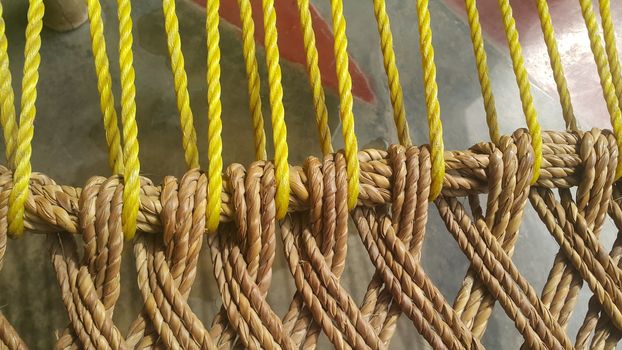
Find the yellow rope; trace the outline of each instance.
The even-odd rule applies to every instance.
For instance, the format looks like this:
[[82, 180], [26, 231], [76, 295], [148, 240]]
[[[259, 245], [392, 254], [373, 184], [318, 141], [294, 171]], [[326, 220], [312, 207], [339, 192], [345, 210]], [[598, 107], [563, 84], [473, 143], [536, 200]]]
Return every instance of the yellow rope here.
[[397, 131], [400, 144], [407, 146], [413, 145], [410, 137], [408, 124], [406, 119], [402, 88], [400, 83], [399, 72], [397, 68], [393, 44], [393, 37], [390, 25], [389, 17], [386, 11], [385, 0], [374, 0], [374, 10], [379, 34], [384, 66], [387, 77], [391, 101], [394, 114], [394, 121]]
[[275, 157], [276, 199], [277, 219], [281, 219], [286, 215], [289, 203], [290, 186], [288, 157], [287, 132], [284, 117], [284, 109], [282, 100], [283, 92], [281, 81], [281, 71], [279, 61], [278, 36], [276, 26], [276, 14], [274, 8], [274, 0], [262, 0], [262, 6], [265, 37], [266, 60], [267, 65], [273, 134], [275, 149]]
[[531, 138], [532, 147], [534, 151], [534, 160], [532, 184], [536, 182], [539, 176], [542, 159], [542, 140], [541, 131], [533, 101], [528, 75], [524, 65], [523, 56], [518, 33], [509, 0], [498, 0], [499, 5], [501, 12], [513, 67], [517, 83], [519, 90], [522, 107]]
[[547, 3], [547, 0], [536, 0], [537, 8], [545, 43], [547, 47], [550, 63], [560, 100], [563, 116], [567, 129], [572, 130], [577, 130], [576, 118], [574, 114], [566, 79], [563, 67], [557, 45], [553, 26]]
[[331, 8], [335, 41], [334, 45], [336, 66], [340, 99], [340, 116], [342, 127], [342, 131], [345, 145], [346, 167], [348, 182], [348, 205], [349, 209], [353, 209], [356, 205], [358, 199], [359, 189], [359, 173], [358, 148], [356, 136], [354, 130], [353, 102], [351, 77], [349, 71], [349, 60], [347, 50], [346, 22], [343, 13], [343, 4], [342, 0], [331, 0]]
[[311, 14], [309, 8], [309, 0], [299, 0], [297, 1], [303, 36], [303, 40], [306, 58], [306, 67], [312, 92], [317, 125], [320, 142], [323, 154], [328, 154], [333, 152], [330, 129], [328, 125], [328, 113], [325, 100], [325, 96], [321, 80], [321, 74], [318, 62], [318, 54], [315, 39], [315, 34], [313, 30]]
[[7, 162], [11, 168], [15, 167], [14, 155], [17, 131], [16, 115], [14, 101], [14, 92], [12, 86], [12, 79], [9, 67], [8, 44], [5, 31], [6, 27], [3, 17], [3, 8], [0, 1], [0, 99], [1, 103], [0, 112], [0, 122], [2, 126], [4, 135], [6, 156]]
[[260, 80], [258, 70], [258, 65], [256, 55], [256, 49], [254, 35], [255, 30], [252, 15], [252, 8], [249, 0], [237, 0], [240, 11], [240, 16], [242, 27], [243, 53], [248, 81], [249, 106], [254, 133], [255, 158], [258, 160], [263, 160], [267, 159], [266, 144], [266, 137], [265, 133], [260, 92]]
[[221, 103], [220, 66], [220, 54], [219, 41], [220, 39], [218, 27], [219, 23], [219, 12], [220, 0], [208, 0], [206, 4], [207, 60], [208, 110], [208, 155], [209, 159], [208, 172], [208, 202], [207, 223], [209, 232], [214, 233], [218, 227], [221, 208], [222, 178], [222, 170], [223, 166], [222, 155], [222, 143], [221, 134], [222, 126], [221, 117], [222, 107]]
[[186, 74], [183, 54], [181, 48], [178, 20], [175, 7], [175, 0], [163, 0], [163, 8], [165, 23], [165, 29], [167, 36], [167, 41], [169, 54], [174, 81], [174, 86], [176, 94], [182, 135], [182, 141], [185, 159], [188, 168], [199, 168], [199, 163], [196, 136], [196, 132], [194, 126], [192, 111], [190, 107], [189, 96], [187, 85], [187, 74]]
[[121, 90], [121, 111], [123, 130], [124, 182], [122, 219], [125, 238], [130, 241], [134, 236], [136, 231], [136, 223], [140, 201], [140, 181], [139, 177], [140, 167], [139, 158], [138, 130], [136, 122], [135, 83], [135, 73], [133, 65], [133, 55], [132, 50], [133, 40], [132, 31], [131, 8], [130, 0], [117, 0], [119, 27], [119, 55]]
[[471, 38], [472, 42], [482, 97], [484, 102], [484, 106], [489, 133], [491, 139], [494, 143], [498, 143], [500, 135], [496, 107], [488, 70], [487, 55], [485, 50], [478, 10], [477, 9], [476, 0], [465, 0], [466, 9]]
[[579, 0], [583, 17], [585, 22], [592, 52], [596, 63], [603, 94], [610, 117], [612, 126], [617, 140], [619, 159], [616, 170], [616, 180], [622, 176], [622, 147], [622, 113], [620, 109], [619, 104], [612, 82], [612, 77], [607, 60], [598, 31], [598, 27], [595, 15], [592, 7], [593, 5], [591, 0]]
[[87, 8], [90, 25], [90, 31], [94, 62], [97, 79], [98, 89], [100, 96], [100, 104], [103, 117], [106, 139], [108, 147], [108, 159], [109, 165], [115, 174], [122, 174], [124, 170], [123, 163], [123, 154], [121, 146], [120, 135], [119, 129], [117, 123], [117, 114], [115, 109], [108, 55], [107, 56], [102, 17], [100, 0], [87, 0]]
[[606, 52], [613, 83], [620, 105], [622, 106], [622, 75], [616, 44], [615, 31], [611, 15], [610, 4], [610, 0], [600, 0], [599, 2], [601, 21]]
[[422, 64], [425, 92], [425, 97], [431, 149], [431, 160], [432, 182], [429, 196], [432, 201], [439, 195], [441, 191], [445, 175], [444, 148], [442, 134], [442, 123], [440, 117], [440, 106], [438, 98], [438, 88], [436, 80], [436, 67], [434, 61], [434, 52], [432, 44], [432, 32], [430, 24], [430, 14], [428, 6], [428, 0], [417, 0], [417, 7], [420, 51], [422, 60]]
[[41, 44], [40, 36], [44, 11], [43, 0], [30, 0], [27, 17], [28, 21], [26, 29], [25, 56], [22, 85], [21, 109], [17, 137], [17, 145], [13, 158], [17, 164], [13, 176], [14, 185], [10, 194], [8, 215], [9, 229], [13, 236], [20, 237], [24, 230], [24, 223], [25, 203], [29, 194], [29, 184], [31, 173], [31, 143], [34, 133], [34, 121], [36, 113], [37, 85], [39, 76], [38, 71], [40, 60], [39, 52]]

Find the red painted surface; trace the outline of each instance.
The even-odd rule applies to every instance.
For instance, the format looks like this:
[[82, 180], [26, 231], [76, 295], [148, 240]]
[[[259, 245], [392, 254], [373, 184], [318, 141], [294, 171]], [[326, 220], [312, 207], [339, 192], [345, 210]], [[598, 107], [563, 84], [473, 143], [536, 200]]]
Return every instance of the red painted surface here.
[[[557, 0], [549, 0], [548, 3], [556, 35], [557, 42], [568, 83], [575, 114], [583, 128], [593, 127], [610, 128], [609, 115], [605, 105], [593, 56], [591, 51], [584, 21], [577, 1]], [[513, 0], [511, 1], [527, 69], [533, 82], [552, 97], [557, 98], [556, 86], [553, 77], [536, 7], [535, 1]], [[483, 29], [488, 40], [505, 51], [507, 46], [500, 12], [497, 0], [479, 0], [477, 4]], [[449, 8], [465, 19], [464, 0], [444, 0]], [[622, 6], [612, 6], [613, 20], [618, 34], [622, 33]], [[596, 3], [594, 10], [598, 15], [598, 7]], [[618, 35], [618, 45], [622, 38]]]
[[[305, 58], [303, 40], [296, 0], [275, 0], [275, 5], [277, 16], [278, 42], [281, 56], [285, 59], [300, 64], [305, 64]], [[325, 19], [322, 18], [315, 8], [311, 6], [312, 21], [315, 34], [319, 58], [319, 63], [323, 84], [334, 89], [338, 88], [334, 57], [334, 37]], [[354, 60], [350, 57], [349, 70], [352, 76], [353, 88], [353, 95], [371, 104], [376, 99], [364, 74]], [[221, 2], [220, 15], [224, 19], [240, 29], [241, 25], [237, 0], [223, 0]], [[255, 40], [262, 45], [264, 41], [263, 14], [261, 8], [261, 1], [251, 1], [255, 26]], [[205, 0], [193, 0], [202, 6], [205, 6]]]

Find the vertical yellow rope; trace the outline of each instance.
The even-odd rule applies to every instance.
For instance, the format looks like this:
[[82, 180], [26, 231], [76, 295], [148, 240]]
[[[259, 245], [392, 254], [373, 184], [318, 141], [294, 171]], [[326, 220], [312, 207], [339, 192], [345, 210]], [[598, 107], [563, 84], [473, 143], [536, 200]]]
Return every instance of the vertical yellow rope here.
[[441, 191], [445, 175], [444, 148], [442, 133], [442, 123], [440, 117], [440, 106], [438, 98], [438, 88], [436, 80], [436, 67], [434, 61], [434, 51], [432, 43], [432, 32], [430, 24], [430, 14], [428, 6], [428, 0], [417, 0], [417, 6], [420, 52], [421, 53], [425, 95], [431, 152], [431, 160], [432, 182], [429, 196], [432, 201], [439, 195]]
[[106, 48], [102, 18], [101, 5], [99, 0], [87, 0], [87, 8], [90, 25], [90, 31], [94, 62], [100, 99], [100, 105], [102, 113], [106, 139], [108, 147], [108, 159], [109, 165], [115, 174], [122, 174], [124, 170], [123, 163], [123, 154], [121, 146], [119, 129], [117, 123], [117, 115], [114, 104], [114, 98], [112, 90], [112, 82]]
[[622, 107], [622, 74], [616, 44], [615, 31], [611, 15], [610, 4], [610, 0], [600, 0], [599, 4], [605, 47], [613, 84], [620, 104]]
[[333, 152], [330, 129], [328, 125], [328, 114], [323, 87], [322, 88], [321, 74], [318, 61], [318, 55], [313, 27], [311, 14], [309, 8], [309, 0], [298, 0], [297, 2], [303, 35], [303, 40], [306, 59], [306, 67], [312, 92], [317, 125], [320, 142], [323, 154], [328, 154]]
[[5, 31], [6, 27], [3, 17], [3, 8], [0, 1], [0, 104], [0, 122], [2, 126], [6, 149], [5, 150], [8, 166], [14, 169], [15, 165], [14, 156], [16, 143], [17, 131], [16, 115], [14, 101], [14, 92], [12, 86], [12, 79], [9, 67], [8, 44]]
[[334, 45], [336, 66], [340, 99], [340, 116], [345, 147], [346, 165], [346, 170], [348, 179], [348, 208], [353, 209], [357, 203], [359, 191], [359, 173], [358, 146], [354, 128], [352, 85], [351, 77], [349, 71], [349, 60], [347, 50], [346, 22], [343, 13], [343, 4], [342, 0], [331, 0], [331, 8], [335, 41]]
[[541, 131], [533, 101], [529, 79], [524, 64], [521, 45], [520, 46], [519, 37], [509, 0], [498, 0], [499, 6], [501, 11], [506, 37], [508, 44], [514, 72], [519, 90], [522, 107], [530, 135], [535, 158], [534, 160], [533, 175], [531, 182], [532, 184], [536, 182], [539, 176], [542, 159], [542, 140]]
[[196, 137], [196, 132], [194, 127], [193, 116], [189, 100], [189, 95], [187, 85], [187, 74], [186, 74], [183, 54], [181, 48], [178, 20], [176, 13], [175, 0], [163, 0], [163, 9], [165, 24], [165, 29], [167, 36], [167, 43], [173, 76], [179, 114], [185, 160], [188, 168], [199, 168], [199, 162]]
[[276, 201], [277, 219], [281, 219], [286, 215], [289, 203], [290, 186], [288, 158], [287, 132], [284, 117], [284, 109], [282, 100], [283, 92], [281, 81], [281, 71], [279, 61], [278, 36], [276, 26], [276, 15], [274, 7], [274, 0], [262, 0], [263, 22], [264, 22], [266, 59], [267, 65], [273, 134], [275, 153]]
[[[620, 157], [622, 157], [622, 113], [620, 109], [618, 100], [612, 82], [612, 77], [607, 59], [605, 55], [600, 36], [598, 32], [598, 27], [595, 15], [592, 7], [593, 5], [591, 0], [579, 0], [582, 13], [586, 26], [592, 52], [596, 63], [602, 89], [607, 108], [610, 115], [611, 122], [616, 138]], [[616, 170], [616, 180], [622, 176], [622, 158], [619, 158]]]
[[563, 67], [557, 45], [553, 26], [547, 2], [547, 0], [536, 0], [537, 8], [545, 43], [547, 47], [550, 63], [560, 100], [563, 116], [567, 129], [572, 130], [577, 130], [576, 118], [574, 114], [566, 79]]
[[24, 70], [22, 84], [21, 110], [17, 136], [17, 145], [13, 158], [17, 164], [13, 176], [14, 185], [10, 194], [8, 215], [9, 229], [13, 236], [19, 237], [23, 234], [25, 205], [29, 192], [29, 183], [31, 175], [31, 143], [34, 133], [34, 121], [36, 113], [37, 85], [39, 76], [38, 71], [40, 61], [41, 33], [44, 10], [43, 0], [30, 0], [27, 17], [28, 21], [26, 29], [25, 55]]
[[220, 0], [208, 0], [206, 4], [207, 60], [208, 110], [208, 155], [209, 159], [208, 172], [208, 203], [207, 224], [209, 232], [214, 233], [218, 227], [221, 209], [222, 177], [222, 170], [223, 166], [222, 155], [222, 145], [221, 132], [222, 128], [221, 115], [222, 110], [221, 99], [220, 71], [219, 24], [219, 12]]
[[486, 115], [486, 121], [488, 126], [490, 138], [494, 143], [498, 143], [500, 135], [496, 107], [488, 70], [487, 55], [485, 50], [479, 14], [477, 7], [476, 0], [465, 0], [466, 9], [471, 39], [473, 46], [474, 53], [482, 97], [484, 102], [484, 107]]
[[139, 158], [138, 130], [136, 121], [135, 84], [135, 73], [133, 65], [133, 55], [132, 48], [133, 42], [130, 0], [117, 0], [119, 27], [119, 55], [121, 90], [121, 111], [123, 130], [124, 182], [122, 219], [125, 238], [130, 241], [134, 236], [136, 231], [136, 223], [140, 202], [140, 181], [139, 177], [140, 167]]
[[240, 9], [240, 16], [242, 27], [243, 53], [248, 81], [249, 106], [254, 133], [254, 141], [255, 157], [258, 161], [267, 159], [266, 144], [266, 137], [265, 133], [260, 92], [260, 80], [258, 70], [258, 65], [256, 55], [256, 49], [254, 35], [255, 31], [250, 0], [238, 0], [237, 2]]
[[406, 119], [402, 87], [400, 83], [399, 72], [397, 68], [393, 43], [393, 37], [390, 25], [389, 17], [386, 11], [385, 0], [374, 0], [374, 10], [379, 34], [384, 66], [387, 77], [391, 101], [394, 114], [394, 121], [397, 131], [400, 144], [407, 146], [413, 145], [410, 137], [408, 124]]

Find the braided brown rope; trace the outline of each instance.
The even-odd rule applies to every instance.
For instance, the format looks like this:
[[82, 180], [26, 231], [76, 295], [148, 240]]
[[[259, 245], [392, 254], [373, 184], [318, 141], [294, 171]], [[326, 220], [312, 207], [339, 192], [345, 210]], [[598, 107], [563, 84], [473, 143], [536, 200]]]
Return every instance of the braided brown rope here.
[[[30, 186], [31, 194], [26, 205], [26, 228], [35, 233], [50, 233], [52, 260], [71, 325], [59, 333], [55, 349], [140, 349], [317, 348], [321, 333], [338, 349], [387, 349], [402, 312], [433, 348], [478, 349], [493, 307], [497, 301], [524, 338], [526, 348], [549, 349], [585, 348], [606, 349], [615, 347], [622, 335], [622, 240], [619, 236], [609, 254], [600, 243], [598, 235], [608, 214], [622, 230], [622, 201], [618, 184], [612, 183], [618, 157], [615, 138], [607, 131], [543, 133], [543, 165], [538, 183], [529, 186], [534, 158], [528, 133], [519, 129], [514, 135], [501, 137], [497, 145], [482, 143], [462, 152], [448, 152], [446, 185], [435, 204], [447, 228], [471, 264], [452, 307], [430, 279], [420, 263], [428, 213], [431, 176], [429, 148], [391, 146], [388, 151], [368, 150], [360, 153], [361, 188], [358, 208], [348, 214], [346, 160], [342, 153], [327, 155], [321, 160], [310, 156], [302, 167], [291, 167], [290, 213], [280, 224], [280, 237], [296, 290], [286, 313], [280, 317], [266, 301], [277, 251], [276, 186], [274, 166], [268, 161], [255, 162], [247, 168], [234, 164], [225, 171], [220, 233], [206, 237], [222, 306], [208, 328], [193, 312], [187, 301], [195, 278], [206, 226], [207, 176], [193, 169], [178, 180], [167, 176], [160, 187], [142, 178], [138, 228], [142, 233], [133, 241], [139, 290], [145, 305], [127, 333], [116, 327], [112, 317], [120, 291], [121, 257], [124, 245], [121, 221], [123, 181], [118, 177], [90, 179], [83, 189], [58, 185], [44, 175], [34, 174]], [[511, 261], [524, 209], [528, 199], [560, 247], [541, 299]], [[358, 303], [340, 283], [348, 250], [348, 220], [351, 216], [375, 271], [362, 300]], [[583, 281], [594, 295], [574, 345], [565, 331]], [[12, 174], [0, 167], [0, 265], [6, 248], [8, 199], [12, 184]], [[0, 314], [0, 348], [19, 349], [27, 348], [8, 321]], [[84, 241], [81, 258], [75, 234]], [[480, 203], [479, 194], [487, 194], [485, 210]]]

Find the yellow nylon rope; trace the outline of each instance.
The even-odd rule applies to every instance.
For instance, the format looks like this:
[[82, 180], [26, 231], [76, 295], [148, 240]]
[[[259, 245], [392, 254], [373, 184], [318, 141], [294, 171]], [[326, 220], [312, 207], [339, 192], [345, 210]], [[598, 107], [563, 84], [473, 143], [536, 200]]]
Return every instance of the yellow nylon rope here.
[[14, 185], [10, 194], [8, 215], [9, 231], [15, 237], [20, 237], [24, 230], [24, 223], [25, 203], [29, 194], [29, 184], [31, 173], [31, 143], [34, 133], [34, 121], [36, 113], [37, 85], [39, 76], [38, 71], [40, 60], [40, 52], [41, 40], [40, 35], [42, 27], [42, 21], [44, 13], [44, 7], [43, 0], [30, 0], [27, 17], [28, 21], [26, 29], [25, 56], [22, 86], [21, 109], [17, 137], [17, 146], [13, 158], [17, 164], [13, 176]]
[[206, 4], [207, 60], [208, 112], [208, 155], [209, 159], [208, 172], [208, 201], [207, 224], [209, 232], [214, 233], [218, 227], [221, 209], [222, 177], [222, 170], [223, 166], [222, 155], [222, 144], [221, 133], [222, 127], [221, 114], [222, 110], [221, 99], [220, 72], [219, 23], [219, 12], [220, 0], [208, 0]]
[[340, 116], [345, 147], [346, 165], [346, 170], [348, 179], [348, 208], [353, 209], [356, 205], [358, 199], [359, 189], [359, 173], [358, 146], [354, 128], [352, 85], [351, 77], [349, 71], [349, 60], [347, 50], [346, 22], [343, 13], [343, 4], [342, 0], [331, 0], [331, 8], [335, 41], [334, 48], [340, 100]]
[[243, 53], [248, 81], [249, 107], [254, 134], [254, 140], [255, 158], [258, 160], [267, 160], [266, 143], [266, 138], [262, 110], [262, 105], [260, 91], [260, 80], [258, 70], [258, 64], [256, 56], [256, 49], [254, 35], [255, 31], [250, 0], [238, 0], [237, 2], [240, 9], [240, 16], [242, 27]]
[[0, 1], [0, 99], [1, 103], [0, 112], [0, 122], [2, 126], [6, 149], [5, 150], [8, 166], [14, 169], [15, 165], [14, 157], [17, 134], [17, 130], [16, 115], [14, 101], [14, 92], [12, 86], [12, 79], [9, 67], [8, 44], [5, 31], [6, 27], [3, 17], [3, 8]]
[[524, 65], [522, 50], [519, 40], [519, 37], [509, 0], [498, 0], [499, 5], [501, 12], [507, 41], [519, 91], [523, 111], [525, 115], [526, 121], [531, 138], [532, 147], [534, 151], [534, 157], [533, 176], [531, 182], [532, 184], [536, 182], [539, 176], [542, 159], [542, 140], [541, 131], [533, 101], [528, 75]]
[[322, 151], [323, 154], [328, 154], [333, 152], [330, 129], [328, 125], [328, 113], [326, 104], [324, 91], [322, 85], [318, 61], [318, 55], [312, 23], [312, 19], [309, 7], [309, 0], [298, 0], [297, 2], [303, 36], [303, 40], [306, 59], [306, 67], [312, 92], [316, 119], [316, 123]]
[[436, 67], [434, 61], [434, 52], [432, 44], [432, 32], [430, 24], [430, 14], [428, 6], [428, 0], [417, 0], [417, 6], [420, 52], [421, 53], [426, 106], [429, 129], [429, 136], [431, 148], [431, 160], [432, 182], [429, 196], [432, 201], [440, 194], [445, 176], [444, 147], [442, 135], [442, 123], [440, 117], [440, 106], [438, 98], [438, 88], [436, 80]]
[[500, 135], [496, 107], [488, 70], [487, 55], [485, 50], [478, 10], [477, 9], [476, 0], [465, 0], [465, 4], [471, 39], [473, 46], [474, 53], [482, 97], [484, 102], [484, 107], [486, 115], [486, 121], [488, 126], [490, 138], [495, 144], [498, 143]]
[[123, 131], [124, 182], [122, 219], [125, 238], [130, 241], [134, 236], [136, 231], [136, 223], [140, 201], [140, 181], [139, 177], [140, 167], [139, 158], [138, 130], [136, 121], [135, 82], [135, 73], [133, 65], [133, 54], [132, 50], [133, 40], [132, 31], [131, 8], [130, 0], [117, 0], [119, 27], [119, 55], [121, 90], [121, 112]]
[[407, 146], [412, 145], [404, 107], [402, 87], [400, 83], [399, 72], [397, 68], [393, 43], [393, 37], [390, 25], [389, 17], [386, 11], [385, 0], [374, 0], [373, 5], [379, 34], [384, 66], [387, 77], [391, 101], [394, 114], [394, 121], [397, 131], [400, 144]]
[[550, 63], [560, 100], [563, 116], [567, 129], [572, 130], [577, 130], [577, 126], [572, 104], [563, 67], [557, 45], [553, 26], [547, 2], [547, 0], [536, 0], [537, 8], [545, 43], [547, 47]]
[[609, 0], [600, 0], [599, 2], [601, 21], [606, 52], [610, 70], [612, 77], [612, 81], [619, 101], [619, 105], [622, 105], [622, 74], [616, 45], [615, 30], [612, 20]]
[[282, 100], [283, 92], [281, 81], [281, 71], [279, 61], [278, 36], [276, 26], [276, 14], [274, 8], [274, 0], [262, 0], [262, 6], [265, 37], [266, 61], [267, 65], [273, 134], [275, 150], [275, 159], [276, 195], [275, 202], [276, 200], [277, 219], [281, 219], [286, 215], [289, 203], [290, 187], [288, 157], [287, 132], [284, 117], [284, 109]]
[[176, 95], [182, 134], [182, 141], [184, 152], [185, 161], [188, 168], [199, 168], [199, 159], [197, 147], [196, 133], [193, 120], [193, 114], [190, 105], [187, 84], [187, 75], [185, 69], [184, 57], [181, 48], [178, 20], [176, 13], [175, 0], [163, 0], [163, 9], [165, 24], [165, 29], [167, 36], [167, 42]]
[[121, 146], [120, 135], [117, 120], [117, 114], [115, 109], [114, 100], [108, 55], [107, 56], [102, 17], [100, 0], [87, 0], [87, 8], [90, 25], [90, 31], [94, 62], [100, 99], [100, 103], [108, 148], [108, 163], [114, 174], [121, 174], [124, 172], [123, 159], [123, 154]]
[[586, 26], [592, 52], [596, 63], [603, 94], [610, 117], [613, 130], [616, 136], [619, 154], [618, 164], [616, 170], [616, 180], [622, 176], [622, 146], [622, 114], [612, 81], [612, 77], [609, 65], [602, 44], [595, 15], [592, 7], [593, 5], [591, 0], [579, 0], [582, 13]]

